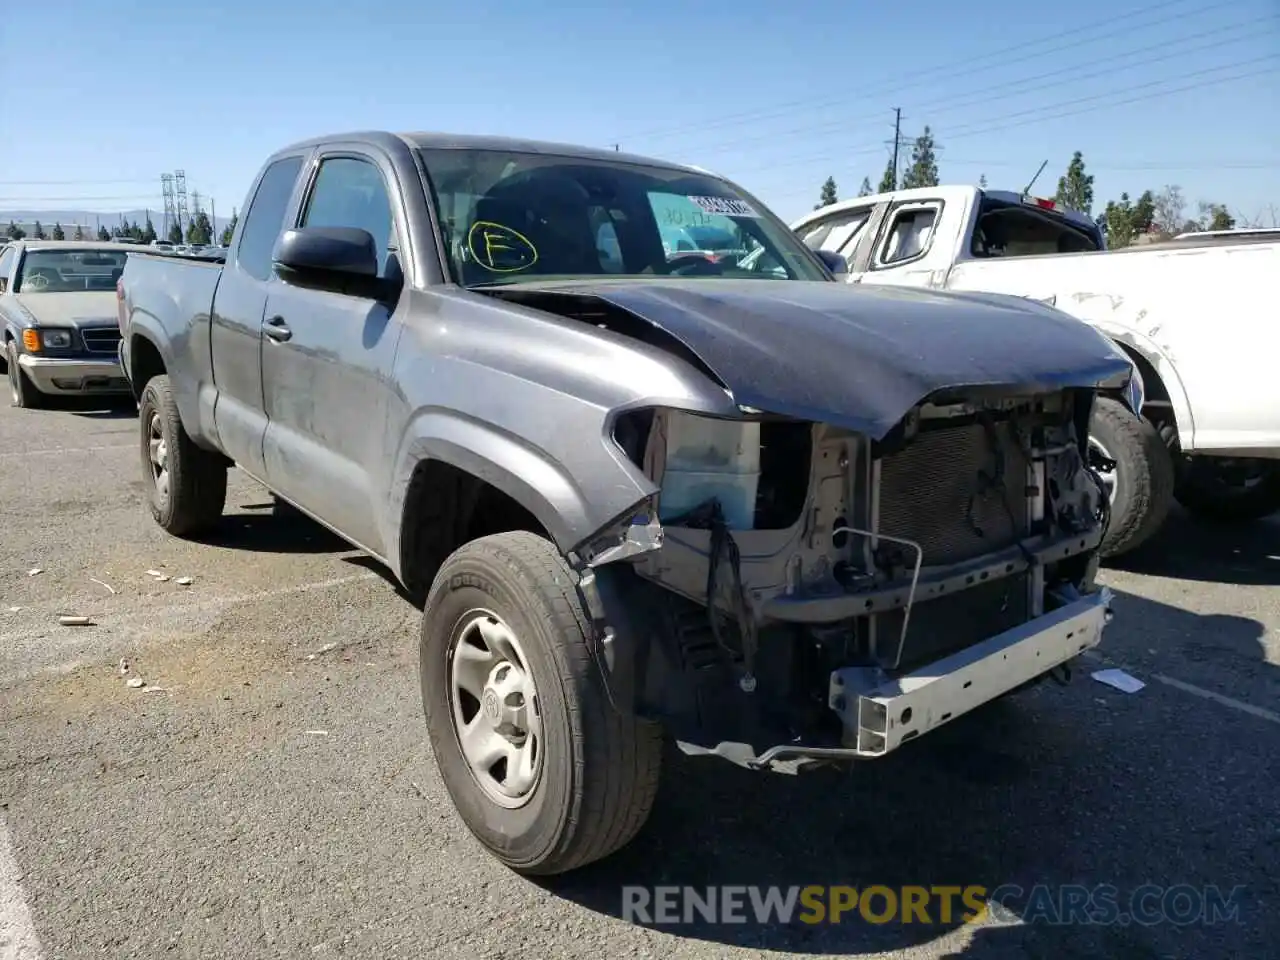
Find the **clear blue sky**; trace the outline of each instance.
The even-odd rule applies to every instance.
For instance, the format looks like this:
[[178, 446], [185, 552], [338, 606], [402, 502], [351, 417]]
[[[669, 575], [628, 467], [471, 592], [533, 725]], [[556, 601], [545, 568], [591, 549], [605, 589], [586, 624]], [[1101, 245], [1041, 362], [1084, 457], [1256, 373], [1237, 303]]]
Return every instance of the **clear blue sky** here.
[[908, 135], [930, 123], [939, 142], [941, 179], [1018, 188], [1048, 159], [1036, 192], [1049, 192], [1077, 148], [1096, 177], [1096, 209], [1121, 192], [1178, 183], [1190, 203], [1210, 199], [1252, 218], [1280, 201], [1280, 0], [1081, 0], [1069, 5], [1000, 0], [903, 4], [737, 0], [733, 3], [475, 0], [459, 2], [280, 0], [193, 2], [43, 0], [7, 4], [0, 25], [1, 125], [0, 208], [117, 210], [161, 205], [159, 175], [178, 167], [222, 215], [238, 204], [265, 154], [293, 140], [322, 133], [365, 128], [496, 133], [608, 146], [707, 166], [736, 179], [789, 219], [811, 207], [827, 174], [850, 196], [865, 174], [875, 183], [885, 168], [894, 107], [901, 106]]

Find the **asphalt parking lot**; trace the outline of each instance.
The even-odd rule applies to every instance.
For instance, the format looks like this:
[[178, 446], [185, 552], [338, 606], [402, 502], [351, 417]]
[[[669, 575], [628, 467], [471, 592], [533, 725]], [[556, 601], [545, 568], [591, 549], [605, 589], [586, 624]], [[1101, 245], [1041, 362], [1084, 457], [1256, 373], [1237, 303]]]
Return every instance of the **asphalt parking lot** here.
[[[896, 957], [1264, 957], [1280, 939], [1280, 578], [1280, 520], [1233, 532], [1203, 528], [1179, 515], [1147, 554], [1103, 578], [1118, 593], [1117, 616], [1102, 647], [1105, 658], [1148, 683], [1138, 694], [1120, 693], [1079, 672], [1067, 688], [1046, 685], [955, 724], [880, 762], [797, 778], [744, 773], [722, 762], [671, 757], [654, 815], [637, 842], [613, 859], [552, 883], [536, 884], [509, 873], [484, 854], [452, 811], [429, 755], [416, 686], [416, 611], [371, 563], [304, 517], [275, 511], [264, 489], [233, 473], [224, 532], [206, 544], [167, 538], [145, 512], [133, 415], [81, 409], [29, 412], [2, 407], [0, 419], [0, 958], [294, 957], [693, 957], [880, 955]], [[1218, 923], [1070, 924], [1030, 922], [871, 924], [855, 917], [839, 925], [688, 925], [658, 930], [623, 921], [621, 887], [632, 885], [786, 885], [1114, 885], [1123, 896], [1142, 885], [1238, 888], [1236, 919]], [[148, 686], [132, 689], [118, 671], [121, 657]], [[93, 626], [59, 626], [59, 615], [90, 616]]]

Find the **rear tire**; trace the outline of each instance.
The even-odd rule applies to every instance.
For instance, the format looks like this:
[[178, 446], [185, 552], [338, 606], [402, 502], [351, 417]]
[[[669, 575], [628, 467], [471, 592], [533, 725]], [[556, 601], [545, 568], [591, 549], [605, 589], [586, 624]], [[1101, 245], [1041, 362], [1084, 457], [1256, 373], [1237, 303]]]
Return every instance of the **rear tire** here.
[[228, 467], [218, 456], [197, 446], [183, 427], [168, 375], [160, 375], [151, 379], [143, 389], [139, 412], [142, 467], [148, 482], [148, 501], [154, 520], [170, 534], [181, 537], [191, 537], [210, 530], [219, 522], [225, 506]]
[[1263, 461], [1257, 463], [1259, 474], [1253, 484], [1248, 486], [1230, 485], [1224, 481], [1225, 465], [1209, 457], [1193, 457], [1180, 478], [1176, 492], [1177, 499], [1184, 508], [1201, 518], [1224, 523], [1243, 523], [1264, 518], [1280, 510], [1280, 461]]
[[[649, 816], [657, 790], [662, 752], [660, 727], [614, 709], [591, 649], [595, 641], [577, 589], [577, 578], [550, 542], [529, 532], [511, 532], [477, 539], [454, 552], [441, 567], [426, 598], [420, 647], [420, 675], [423, 704], [433, 751], [446, 787], [467, 828], [495, 857], [515, 871], [529, 875], [558, 875], [607, 856], [631, 841]], [[516, 742], [533, 756], [522, 784]], [[478, 695], [468, 692], [478, 677], [487, 677]], [[504, 714], [504, 706], [515, 703], [525, 713]], [[477, 760], [495, 752], [505, 760]], [[505, 659], [492, 651], [513, 650]], [[460, 730], [468, 730], [466, 752]]]
[[38, 390], [22, 370], [18, 360], [16, 343], [10, 339], [6, 344], [6, 354], [7, 374], [12, 406], [25, 409], [42, 409], [48, 405], [45, 395]]
[[1095, 404], [1090, 426], [1091, 452], [1099, 452], [1116, 463], [1114, 474], [1102, 476], [1111, 481], [1111, 517], [1107, 533], [1101, 545], [1100, 554], [1105, 558], [1120, 556], [1137, 548], [1153, 536], [1163, 525], [1173, 502], [1175, 474], [1172, 454], [1153, 425], [1135, 414], [1121, 402], [1107, 397], [1099, 397]]

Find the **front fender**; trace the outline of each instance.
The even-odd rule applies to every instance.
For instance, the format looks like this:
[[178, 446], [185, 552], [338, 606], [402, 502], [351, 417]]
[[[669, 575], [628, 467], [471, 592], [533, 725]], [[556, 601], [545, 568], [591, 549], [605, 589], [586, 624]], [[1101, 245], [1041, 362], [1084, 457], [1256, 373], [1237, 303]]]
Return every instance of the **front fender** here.
[[450, 410], [425, 410], [413, 419], [397, 453], [384, 530], [384, 542], [390, 543], [389, 556], [398, 567], [400, 554], [400, 524], [411, 479], [418, 464], [426, 460], [441, 460], [501, 490], [530, 512], [548, 532], [561, 551], [565, 554], [656, 492], [657, 487], [612, 446], [603, 432], [599, 435], [599, 455], [594, 457], [588, 490], [549, 455], [510, 433]]
[[[1088, 319], [1089, 323], [1112, 340], [1133, 359], [1140, 357], [1152, 366], [1168, 394], [1178, 433], [1180, 443], [1184, 449], [1193, 449], [1195, 424], [1192, 406], [1183, 384], [1172, 361], [1166, 352], [1150, 338], [1128, 326], [1099, 319]], [[1149, 397], [1150, 385], [1143, 384], [1145, 392]]]

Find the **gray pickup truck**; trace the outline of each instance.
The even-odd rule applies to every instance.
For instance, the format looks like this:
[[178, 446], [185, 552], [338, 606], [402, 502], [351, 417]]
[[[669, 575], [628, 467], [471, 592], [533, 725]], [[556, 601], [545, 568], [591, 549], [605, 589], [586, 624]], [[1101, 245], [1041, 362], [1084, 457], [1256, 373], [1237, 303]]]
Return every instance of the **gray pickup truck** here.
[[[271, 156], [253, 185], [224, 264], [133, 254], [119, 286], [122, 358], [140, 405], [140, 450], [155, 520], [173, 535], [196, 536], [220, 522], [231, 465], [382, 562], [424, 605], [418, 660], [426, 725], [443, 781], [470, 830], [501, 861], [526, 874], [558, 874], [609, 854], [636, 835], [654, 802], [664, 734], [688, 753], [715, 754], [749, 768], [779, 770], [880, 756], [960, 715], [1051, 675], [1064, 680], [1071, 660], [1101, 640], [1110, 594], [1093, 583], [1109, 499], [1086, 459], [1090, 410], [1098, 393], [1126, 394], [1132, 366], [1102, 335], [1053, 308], [1008, 296], [846, 286], [770, 212], [738, 186], [704, 171], [607, 151], [489, 138], [359, 133], [300, 142]], [[753, 258], [667, 254], [664, 230], [710, 226]]]

